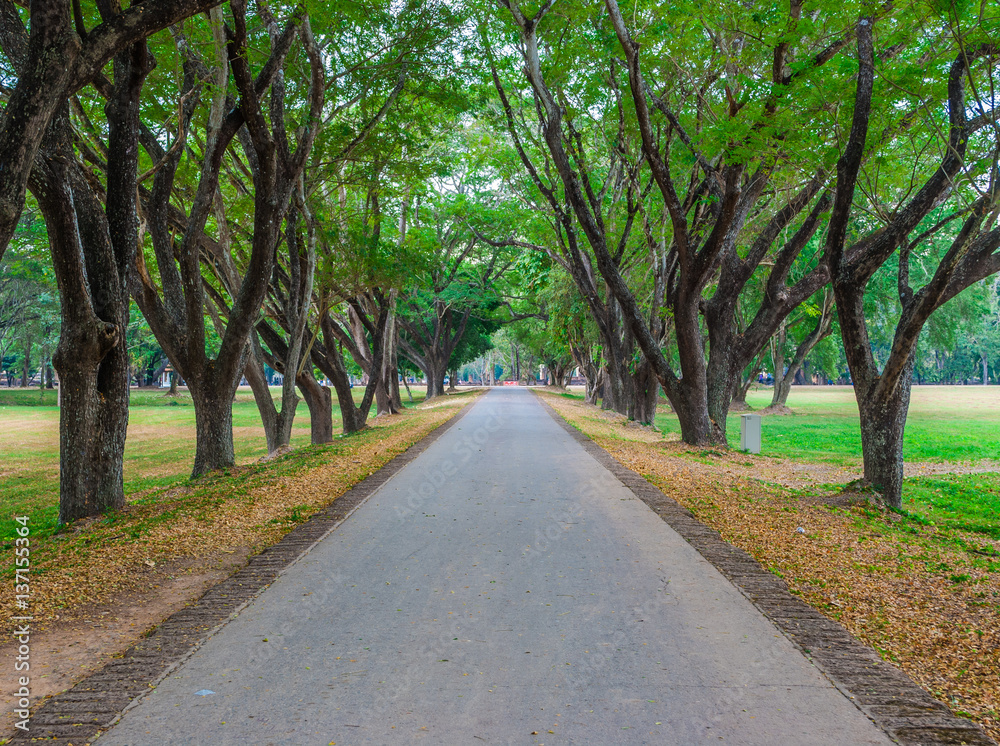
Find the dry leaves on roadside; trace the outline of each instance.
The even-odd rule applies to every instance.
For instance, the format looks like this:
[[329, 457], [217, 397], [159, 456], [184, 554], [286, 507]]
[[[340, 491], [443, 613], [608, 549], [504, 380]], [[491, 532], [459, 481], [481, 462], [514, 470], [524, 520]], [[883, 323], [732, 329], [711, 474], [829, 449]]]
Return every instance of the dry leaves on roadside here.
[[[908, 525], [904, 532], [895, 525], [900, 517], [865, 505], [852, 505], [824, 494], [817, 484], [833, 482], [827, 469], [796, 468], [794, 461], [750, 457], [738, 452], [696, 449], [679, 442], [655, 438], [591, 407], [556, 395], [545, 399], [567, 419], [623, 464], [644, 476], [735, 545], [750, 553], [765, 567], [783, 577], [795, 593], [875, 649], [957, 713], [980, 722], [994, 739], [1000, 739], [1000, 581], [984, 560], [958, 547], [954, 533], [941, 537], [934, 526]], [[992, 543], [978, 535], [967, 538], [979, 546]], [[780, 482], [806, 488], [799, 491], [787, 490]]]
[[[224, 477], [214, 475], [169, 489], [129, 496], [130, 505], [110, 518], [95, 518], [77, 522], [67, 531], [32, 543], [32, 609], [36, 629], [43, 629], [58, 617], [63, 620], [84, 609], [131, 593], [157, 592], [147, 581], [162, 564], [182, 564], [187, 572], [196, 573], [225, 554], [248, 548], [252, 554], [265, 548], [457, 413], [470, 399], [464, 396], [445, 400], [435, 407], [408, 409], [403, 415], [372, 420], [370, 427], [360, 433], [314, 449], [303, 455], [295, 452], [272, 462], [235, 467]], [[13, 583], [0, 587], [0, 604], [13, 609]]]

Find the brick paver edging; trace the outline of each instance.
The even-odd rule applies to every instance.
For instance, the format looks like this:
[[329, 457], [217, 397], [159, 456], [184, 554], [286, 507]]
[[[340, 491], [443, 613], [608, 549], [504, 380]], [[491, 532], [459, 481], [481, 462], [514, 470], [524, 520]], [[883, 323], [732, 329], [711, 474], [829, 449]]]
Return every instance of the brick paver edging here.
[[697, 520], [690, 512], [636, 472], [622, 465], [586, 435], [571, 425], [548, 403], [537, 397], [549, 414], [591, 455], [611, 472], [711, 563], [769, 619], [864, 713], [894, 740], [907, 746], [997, 746], [978, 724], [956, 716], [943, 704], [932, 697], [899, 669], [883, 661], [873, 649], [857, 640], [840, 624], [824, 616], [789, 591], [785, 582], [764, 568], [748, 554], [724, 541], [718, 532]]
[[422, 453], [471, 409], [474, 399], [456, 414], [293, 530], [275, 544], [250, 559], [243, 569], [212, 587], [197, 601], [170, 616], [149, 634], [107, 665], [66, 691], [51, 698], [31, 716], [28, 734], [18, 732], [9, 744], [41, 743], [62, 746], [85, 746], [93, 736], [109, 727], [132, 702], [147, 693], [216, 631], [255, 598], [286, 569], [342, 523], [376, 490]]

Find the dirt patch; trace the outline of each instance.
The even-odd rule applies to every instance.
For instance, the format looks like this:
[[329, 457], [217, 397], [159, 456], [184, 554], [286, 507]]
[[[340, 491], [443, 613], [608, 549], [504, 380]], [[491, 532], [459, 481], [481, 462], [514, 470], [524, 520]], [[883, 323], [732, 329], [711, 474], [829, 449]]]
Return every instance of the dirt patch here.
[[[908, 522], [905, 531], [893, 528], [903, 518], [869, 506], [866, 495], [842, 494], [839, 489], [816, 489], [817, 485], [845, 484], [861, 476], [855, 469], [826, 465], [804, 464], [713, 449], [693, 449], [681, 443], [645, 440], [631, 430], [595, 417], [589, 407], [557, 397], [546, 397], [547, 402], [624, 466], [637, 471], [737, 547], [786, 580], [791, 591], [826, 616], [836, 620], [958, 714], [979, 721], [995, 740], [1000, 736], [1000, 565], [992, 560], [1000, 551], [1000, 542], [954, 530], [944, 536], [937, 527]], [[985, 466], [951, 465], [951, 472]], [[928, 474], [932, 465], [916, 464], [919, 471]]]
[[785, 405], [770, 405], [759, 411], [759, 414], [763, 416], [785, 416], [794, 415], [794, 411]]

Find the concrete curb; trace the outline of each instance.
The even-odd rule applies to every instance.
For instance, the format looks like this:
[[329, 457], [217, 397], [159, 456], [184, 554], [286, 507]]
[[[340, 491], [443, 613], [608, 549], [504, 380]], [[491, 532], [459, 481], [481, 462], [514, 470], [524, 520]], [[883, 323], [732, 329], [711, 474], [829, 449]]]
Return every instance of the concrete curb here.
[[838, 623], [827, 618], [790, 592], [785, 581], [765, 569], [747, 553], [725, 542], [717, 532], [699, 521], [686, 509], [636, 472], [622, 465], [587, 436], [566, 421], [550, 404], [539, 396], [538, 401], [562, 428], [721, 572], [747, 599], [782, 631], [854, 704], [895, 741], [906, 746], [998, 746], [977, 723], [956, 716], [943, 704], [936, 700], [899, 669], [883, 661], [873, 649], [860, 642]]
[[154, 688], [156, 684], [197, 650], [204, 642], [278, 578], [283, 572], [347, 519], [364, 501], [466, 415], [477, 401], [473, 399], [455, 415], [290, 532], [277, 543], [251, 558], [243, 569], [212, 587], [195, 602], [168, 617], [148, 635], [127, 650], [121, 658], [115, 660], [66, 691], [51, 698], [31, 716], [28, 733], [17, 733], [9, 744], [27, 744], [39, 741], [56, 746], [82, 746], [117, 721], [121, 714]]

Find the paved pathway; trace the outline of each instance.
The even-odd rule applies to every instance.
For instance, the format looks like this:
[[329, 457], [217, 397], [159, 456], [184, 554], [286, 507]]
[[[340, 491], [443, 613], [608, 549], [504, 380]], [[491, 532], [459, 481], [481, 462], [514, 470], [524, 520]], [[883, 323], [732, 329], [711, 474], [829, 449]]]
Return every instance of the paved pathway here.
[[354, 515], [291, 568], [98, 740], [99, 746], [179, 744], [468, 744], [760, 744], [764, 745], [887, 744], [891, 742], [707, 562], [561, 429], [526, 390], [498, 389], [481, 399], [470, 413], [361, 506]]

